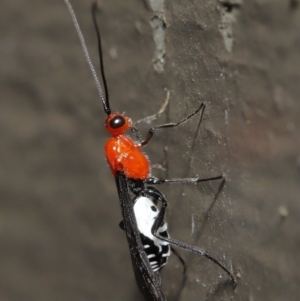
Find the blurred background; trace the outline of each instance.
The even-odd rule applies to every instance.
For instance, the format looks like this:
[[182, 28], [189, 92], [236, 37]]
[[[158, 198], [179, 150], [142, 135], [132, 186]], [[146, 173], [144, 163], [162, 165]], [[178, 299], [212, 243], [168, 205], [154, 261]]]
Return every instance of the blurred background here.
[[[186, 285], [179, 296], [178, 291], [182, 281], [182, 267], [174, 255], [162, 272], [163, 287], [169, 300], [299, 300], [300, 232], [299, 226], [300, 214], [300, 6], [298, 0], [217, 1], [116, 0], [112, 1], [98, 1], [98, 19], [102, 35], [105, 65], [112, 109], [125, 112], [134, 120], [156, 113], [163, 102], [168, 88], [171, 94], [169, 107], [155, 124], [179, 120], [196, 109], [202, 101], [206, 101], [206, 109], [201, 127], [196, 117], [179, 128], [159, 131], [145, 149], [152, 163], [162, 163], [167, 149], [167, 171], [153, 170], [154, 175], [168, 177], [202, 176], [209, 177], [226, 173], [227, 182], [218, 199], [213, 202], [220, 183], [214, 182], [198, 185], [165, 185], [160, 188], [169, 200], [168, 219], [171, 237], [202, 247], [223, 262], [239, 278], [235, 292], [226, 283], [228, 277], [217, 266], [198, 256], [180, 250], [188, 265]], [[121, 216], [115, 183], [105, 160], [103, 146], [108, 136], [104, 127], [105, 114], [64, 1], [14, 1], [2, 0], [0, 13], [1, 37], [0, 175], [1, 179], [0, 210], [0, 301], [46, 301], [143, 300], [136, 286], [125, 236], [118, 226]], [[91, 1], [72, 1], [94, 64], [98, 68], [97, 44], [90, 11]], [[140, 130], [145, 135], [149, 125], [143, 125]]]

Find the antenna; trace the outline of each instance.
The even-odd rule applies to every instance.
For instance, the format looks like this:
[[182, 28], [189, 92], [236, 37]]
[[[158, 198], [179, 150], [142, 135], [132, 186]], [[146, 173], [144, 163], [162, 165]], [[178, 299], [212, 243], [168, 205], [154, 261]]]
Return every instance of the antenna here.
[[108, 109], [110, 114], [109, 97], [109, 96], [106, 78], [104, 70], [103, 54], [102, 50], [102, 46], [100, 33], [99, 28], [96, 17], [97, 7], [97, 1], [93, 2], [91, 12], [92, 10], [92, 15], [93, 19], [94, 27], [96, 31], [98, 44], [98, 49], [100, 65], [100, 70], [103, 82], [105, 92], [106, 106], [107, 107], [103, 107], [106, 113]]
[[[108, 101], [104, 96], [102, 88], [96, 72], [90, 57], [84, 38], [82, 33], [77, 19], [74, 11], [69, 1], [70, 0], [64, 0], [64, 1], [67, 6], [69, 11], [75, 28], [81, 44], [85, 57], [97, 87], [98, 93], [102, 101], [105, 112], [108, 116], [111, 112]], [[109, 94], [106, 91], [107, 89], [105, 80], [103, 80], [105, 87], [105, 94]], [[103, 64], [101, 64], [101, 71], [103, 68]], [[102, 70], [101, 73], [102, 75]]]

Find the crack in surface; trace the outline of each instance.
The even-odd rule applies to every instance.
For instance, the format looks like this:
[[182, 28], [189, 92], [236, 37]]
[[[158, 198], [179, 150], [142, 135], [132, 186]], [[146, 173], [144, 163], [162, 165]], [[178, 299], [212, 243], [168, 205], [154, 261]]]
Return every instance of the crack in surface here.
[[152, 61], [154, 70], [159, 73], [161, 73], [164, 71], [165, 59], [165, 35], [166, 25], [165, 21], [163, 8], [164, 6], [164, 0], [149, 0], [151, 8], [155, 13], [150, 22], [151, 26], [153, 30], [153, 37], [155, 44], [155, 50], [154, 57]]

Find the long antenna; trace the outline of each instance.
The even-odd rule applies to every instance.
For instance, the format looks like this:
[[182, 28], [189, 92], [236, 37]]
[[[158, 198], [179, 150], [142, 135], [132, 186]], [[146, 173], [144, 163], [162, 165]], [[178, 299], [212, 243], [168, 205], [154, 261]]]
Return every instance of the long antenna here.
[[96, 17], [97, 7], [97, 2], [93, 2], [91, 12], [92, 10], [92, 15], [93, 19], [94, 27], [96, 31], [98, 44], [98, 49], [100, 65], [100, 70], [103, 82], [105, 93], [106, 104], [106, 108], [104, 108], [105, 112], [107, 111], [107, 108], [110, 112], [109, 100], [109, 96], [106, 78], [104, 70], [103, 54], [102, 47], [101, 38], [99, 28]]
[[101, 85], [94, 67], [89, 54], [85, 41], [83, 36], [77, 19], [74, 11], [69, 1], [70, 0], [64, 0], [64, 1], [67, 6], [69, 11], [75, 28], [81, 44], [86, 60], [90, 69], [95, 82], [97, 87], [98, 93], [102, 101], [105, 112], [108, 116], [111, 112], [108, 102], [104, 96], [104, 94]]

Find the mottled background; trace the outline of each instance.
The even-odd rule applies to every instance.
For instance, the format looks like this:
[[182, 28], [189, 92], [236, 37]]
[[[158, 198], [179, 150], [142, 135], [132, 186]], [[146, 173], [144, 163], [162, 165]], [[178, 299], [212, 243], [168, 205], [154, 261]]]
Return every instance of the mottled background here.
[[[182, 280], [182, 269], [175, 256], [162, 272], [163, 286], [169, 300], [250, 300], [295, 301], [300, 299], [300, 232], [299, 228], [300, 212], [300, 5], [298, 0], [270, 0], [242, 1], [195, 0], [189, 1], [151, 0], [107, 1], [101, 0], [98, 17], [103, 38], [104, 58], [112, 108], [128, 114], [135, 120], [156, 112], [165, 99], [165, 87], [171, 91], [170, 106], [157, 123], [180, 119], [195, 109], [205, 99], [207, 107], [199, 132], [197, 116], [180, 128], [160, 131], [145, 150], [154, 164], [164, 160], [164, 148], [169, 147], [167, 172], [153, 171], [156, 175], [174, 177], [193, 175], [205, 177], [226, 173], [227, 182], [217, 201], [212, 203], [219, 184], [215, 182], [202, 185], [165, 185], [162, 189], [169, 201], [168, 220], [172, 237], [203, 247], [218, 258], [238, 276], [238, 286], [234, 293], [226, 283], [227, 277], [218, 267], [196, 255], [180, 252], [188, 263], [187, 282], [181, 296], [177, 292]], [[0, 156], [1, 195], [0, 202], [0, 301], [55, 301], [142, 300], [135, 283], [125, 236], [118, 226], [121, 216], [115, 184], [104, 157], [103, 144], [108, 136], [103, 125], [105, 117], [92, 77], [86, 63], [67, 9], [63, 1], [16, 1], [2, 0], [0, 13], [1, 89], [0, 129], [1, 133]], [[98, 66], [96, 39], [90, 12], [91, 1], [73, 1], [93, 62]], [[141, 131], [146, 134], [147, 125]]]

